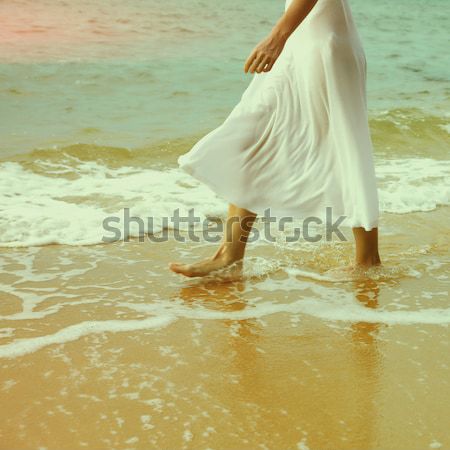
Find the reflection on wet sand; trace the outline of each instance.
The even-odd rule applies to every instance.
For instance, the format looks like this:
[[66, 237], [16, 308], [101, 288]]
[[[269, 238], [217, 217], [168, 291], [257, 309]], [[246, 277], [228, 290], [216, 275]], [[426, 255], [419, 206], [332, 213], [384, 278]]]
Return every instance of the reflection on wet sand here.
[[[347, 330], [323, 334], [323, 329], [319, 324], [316, 330], [309, 327], [305, 330], [299, 328], [282, 336], [275, 336], [268, 330], [268, 318], [263, 319], [223, 320], [222, 325], [228, 329], [228, 337], [222, 344], [220, 351], [228, 362], [223, 368], [228, 374], [229, 382], [220, 392], [220, 400], [226, 403], [233, 417], [240, 424], [236, 431], [250, 429], [254, 443], [255, 436], [269, 448], [314, 448], [373, 448], [377, 439], [376, 433], [377, 417], [376, 399], [382, 362], [378, 349], [377, 336], [381, 324], [361, 322], [352, 323]], [[249, 306], [245, 300], [246, 280], [239, 283], [197, 282], [180, 290], [179, 297], [189, 305], [199, 302], [210, 309], [230, 312], [243, 310]], [[377, 308], [380, 289], [376, 280], [364, 279], [353, 282], [355, 298], [367, 308]], [[285, 315], [272, 317], [287, 331], [287, 325], [279, 322], [289, 320]]]

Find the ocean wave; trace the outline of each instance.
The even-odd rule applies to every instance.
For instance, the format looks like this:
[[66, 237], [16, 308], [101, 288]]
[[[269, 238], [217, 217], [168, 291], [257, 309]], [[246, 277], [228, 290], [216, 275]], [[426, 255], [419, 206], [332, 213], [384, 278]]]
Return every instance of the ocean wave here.
[[421, 157], [431, 157], [439, 160], [448, 158], [450, 122], [449, 117], [441, 114], [434, 114], [415, 108], [397, 108], [384, 110], [373, 113], [370, 118], [370, 126], [372, 137], [377, 155], [388, 157], [410, 156]]
[[[157, 233], [164, 228], [171, 228], [171, 222], [164, 224], [164, 218], [171, 218], [178, 208], [181, 215], [187, 216], [192, 207], [201, 221], [211, 217], [225, 217], [227, 204], [207, 187], [183, 172], [176, 168], [157, 165], [153, 168], [128, 165], [123, 165], [123, 159], [112, 166], [101, 161], [84, 160], [66, 154], [66, 159], [55, 161], [46, 159], [29, 162], [8, 161], [0, 164], [2, 175], [0, 182], [0, 246], [8, 247], [29, 246], [52, 244], [87, 245], [105, 242], [106, 233], [103, 223], [106, 218], [119, 218], [118, 228], [122, 238], [150, 232]], [[441, 205], [448, 205], [450, 196], [449, 178], [450, 162], [428, 158], [377, 158], [376, 165], [381, 211], [391, 213], [407, 213], [419, 211], [431, 211]], [[127, 208], [131, 217], [140, 217], [144, 223], [144, 231], [134, 222], [126, 230], [122, 219]], [[130, 153], [119, 150], [121, 156], [127, 155], [132, 160]], [[152, 225], [147, 219], [152, 218]]]

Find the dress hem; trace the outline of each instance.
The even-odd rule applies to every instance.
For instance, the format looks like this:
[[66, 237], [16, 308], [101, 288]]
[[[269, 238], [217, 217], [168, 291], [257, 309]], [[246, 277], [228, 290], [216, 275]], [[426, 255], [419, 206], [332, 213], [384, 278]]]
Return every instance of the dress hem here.
[[[201, 175], [191, 166], [182, 164], [179, 161], [179, 167], [194, 178], [208, 186], [214, 193], [229, 203], [236, 205], [237, 207], [245, 209], [258, 216], [264, 216], [264, 211], [269, 209], [273, 217], [291, 217], [298, 220], [303, 220], [309, 217], [323, 217], [324, 213], [318, 215], [316, 211], [312, 213], [304, 212], [291, 213], [293, 212], [276, 208], [271, 206], [254, 208], [247, 205], [239, 200], [234, 199], [227, 193], [222, 190], [220, 186], [215, 183], [208, 178]], [[340, 216], [345, 216], [345, 218], [341, 225], [345, 227], [354, 228], [362, 227], [366, 231], [370, 231], [375, 228], [378, 228], [378, 219], [370, 222], [364, 222], [360, 220], [353, 221], [349, 224], [344, 223], [352, 220], [345, 214], [333, 214], [334, 219]], [[184, 156], [183, 154], [180, 158]], [[325, 211], [326, 206], [324, 206]]]

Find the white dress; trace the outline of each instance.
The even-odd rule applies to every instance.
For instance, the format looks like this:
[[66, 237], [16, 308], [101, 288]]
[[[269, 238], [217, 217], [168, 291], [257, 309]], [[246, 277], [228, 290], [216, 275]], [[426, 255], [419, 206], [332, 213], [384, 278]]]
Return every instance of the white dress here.
[[[364, 227], [367, 231], [378, 226], [379, 205], [366, 103], [366, 57], [347, 0], [318, 0], [306, 18], [289, 37], [277, 61], [269, 72], [255, 74], [240, 100], [223, 123], [198, 141], [190, 151], [180, 156], [178, 162], [180, 167], [205, 184], [225, 200], [260, 215], [269, 208], [272, 216], [278, 217], [285, 216], [301, 219], [313, 216], [326, 220], [326, 207], [332, 207], [333, 222], [338, 216], [347, 216], [342, 224], [354, 227]], [[292, 0], [286, 0], [285, 9], [289, 6]]]

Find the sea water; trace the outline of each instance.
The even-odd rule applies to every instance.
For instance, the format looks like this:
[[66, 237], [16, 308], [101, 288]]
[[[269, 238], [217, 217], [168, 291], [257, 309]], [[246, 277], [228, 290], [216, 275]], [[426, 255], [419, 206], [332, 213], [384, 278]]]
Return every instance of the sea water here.
[[[242, 72], [245, 59], [257, 42], [267, 34], [283, 11], [284, 2], [274, 0], [231, 1], [209, 4], [202, 1], [110, 1], [106, 2], [39, 0], [35, 1], [5, 1], [0, 4], [0, 122], [1, 134], [0, 245], [9, 246], [54, 243], [77, 244], [101, 242], [100, 218], [108, 213], [118, 214], [126, 204], [137, 213], [158, 217], [177, 205], [195, 206], [200, 214], [225, 212], [225, 205], [210, 192], [177, 171], [175, 161], [178, 155], [189, 150], [198, 138], [220, 124], [239, 100], [252, 75]], [[403, 0], [395, 2], [351, 0], [350, 4], [365, 48], [368, 62], [368, 101], [382, 211], [401, 213], [432, 210], [448, 203], [449, 96], [446, 24], [450, 10], [448, 1]]]

